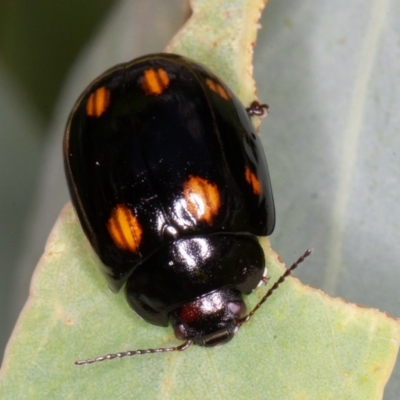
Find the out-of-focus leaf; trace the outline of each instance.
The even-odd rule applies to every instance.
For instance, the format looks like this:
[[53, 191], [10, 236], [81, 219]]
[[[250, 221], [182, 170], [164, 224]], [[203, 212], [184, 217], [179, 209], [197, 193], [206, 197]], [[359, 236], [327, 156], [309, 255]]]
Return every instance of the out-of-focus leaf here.
[[[362, 305], [380, 309], [400, 318], [399, 264], [400, 248], [397, 242], [400, 224], [400, 115], [397, 111], [400, 103], [400, 25], [397, 21], [400, 10], [400, 3], [396, 1], [365, 1], [361, 3], [307, 1], [271, 0], [265, 12], [255, 51], [255, 75], [260, 99], [270, 104], [271, 112], [260, 128], [269, 164], [277, 211], [277, 227], [271, 238], [272, 246], [285, 260], [295, 258], [310, 246], [316, 250], [297, 274], [302, 281], [324, 290], [328, 293]], [[398, 400], [400, 391], [400, 364], [399, 362], [385, 392], [385, 399]]]
[[14, 315], [18, 313], [21, 305], [17, 305], [12, 301], [19, 277], [14, 268], [20, 254], [24, 249], [29, 233], [25, 229], [37, 192], [37, 185], [40, 166], [43, 161], [43, 142], [40, 137], [44, 126], [29, 98], [17, 80], [0, 60], [0, 306], [0, 319], [1, 323], [0, 334], [0, 356], [15, 322]]

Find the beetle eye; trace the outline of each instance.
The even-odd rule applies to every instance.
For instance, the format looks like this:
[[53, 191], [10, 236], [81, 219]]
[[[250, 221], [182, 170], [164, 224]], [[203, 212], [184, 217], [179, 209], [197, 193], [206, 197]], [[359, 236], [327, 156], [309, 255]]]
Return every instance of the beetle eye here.
[[246, 306], [244, 302], [229, 302], [227, 305], [227, 306], [232, 313], [233, 314], [239, 318], [246, 314]]
[[174, 326], [174, 333], [177, 339], [181, 340], [185, 340], [186, 338], [187, 333], [184, 325], [183, 324], [179, 324]]

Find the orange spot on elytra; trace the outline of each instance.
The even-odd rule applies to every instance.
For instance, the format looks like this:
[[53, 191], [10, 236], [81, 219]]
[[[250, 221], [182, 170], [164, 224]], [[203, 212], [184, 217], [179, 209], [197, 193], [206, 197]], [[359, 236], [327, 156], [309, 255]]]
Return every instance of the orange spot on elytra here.
[[108, 107], [110, 103], [110, 99], [111, 95], [110, 91], [104, 87], [97, 88], [97, 90], [90, 94], [86, 104], [86, 115], [93, 117], [99, 117], [105, 112]]
[[223, 87], [222, 85], [208, 78], [206, 79], [206, 83], [210, 90], [214, 91], [216, 93], [221, 97], [226, 100], [230, 99], [229, 98], [229, 95]]
[[143, 231], [137, 219], [126, 204], [118, 204], [113, 210], [107, 224], [108, 231], [112, 239], [118, 248], [136, 253], [138, 252], [142, 237]]
[[189, 179], [184, 184], [183, 191], [185, 200], [187, 205], [187, 209], [194, 218], [199, 221], [204, 221], [211, 225], [212, 225], [214, 217], [218, 214], [220, 207], [220, 197], [217, 185], [210, 182], [209, 181], [198, 176], [189, 176]]
[[165, 70], [161, 68], [157, 69], [148, 69], [144, 71], [144, 75], [142, 81], [142, 88], [146, 95], [159, 95], [169, 86], [170, 82], [169, 76]]
[[260, 182], [255, 174], [251, 170], [247, 165], [245, 168], [245, 178], [252, 188], [254, 194], [256, 195], [260, 195], [261, 191], [261, 186]]

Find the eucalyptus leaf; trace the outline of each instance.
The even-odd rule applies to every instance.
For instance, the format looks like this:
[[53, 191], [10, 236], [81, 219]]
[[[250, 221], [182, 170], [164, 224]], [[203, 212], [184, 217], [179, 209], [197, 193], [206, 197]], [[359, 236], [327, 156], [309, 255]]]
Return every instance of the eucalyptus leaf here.
[[[98, 269], [98, 262], [84, 237], [71, 207], [67, 206], [56, 224], [32, 282], [31, 295], [10, 342], [1, 372], [0, 394], [1, 398], [112, 398], [164, 399], [189, 398], [229, 398], [280, 399], [284, 398], [337, 399], [380, 399], [395, 361], [400, 339], [400, 322], [378, 311], [362, 308], [328, 296], [317, 290], [302, 285], [294, 278], [289, 278], [258, 312], [249, 323], [245, 324], [229, 344], [213, 349], [193, 347], [183, 353], [143, 356], [83, 367], [74, 367], [73, 360], [123, 350], [163, 346], [176, 343], [171, 330], [154, 327], [134, 318], [122, 295], [114, 295], [107, 287]], [[254, 95], [251, 74], [251, 43], [255, 41], [258, 14], [262, 8], [262, 1], [201, 1], [194, 2], [194, 13], [191, 20], [168, 50], [178, 51], [210, 66], [225, 79], [246, 104]], [[267, 240], [262, 239], [272, 282], [283, 270], [278, 257], [270, 248]], [[253, 306], [266, 290], [261, 288], [248, 298], [248, 306]], [[201, 56], [210, 53], [214, 45], [219, 48], [213, 57]], [[201, 49], [191, 49], [191, 41]]]

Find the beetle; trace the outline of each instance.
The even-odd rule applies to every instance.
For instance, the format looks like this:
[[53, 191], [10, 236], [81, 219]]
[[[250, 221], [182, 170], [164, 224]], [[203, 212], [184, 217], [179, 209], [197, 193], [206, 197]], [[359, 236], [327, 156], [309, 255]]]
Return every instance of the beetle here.
[[241, 324], [249, 319], [242, 295], [251, 293], [266, 277], [264, 253], [256, 236], [270, 236], [275, 226], [275, 210], [267, 164], [263, 149], [249, 116], [265, 114], [268, 106], [253, 102], [247, 110], [226, 84], [211, 71], [197, 62], [175, 54], [149, 54], [108, 70], [88, 86], [74, 106], [67, 123], [63, 147], [65, 170], [72, 201], [85, 235], [101, 261], [101, 269], [111, 289], [117, 293], [125, 284], [126, 300], [135, 313], [149, 323], [160, 326], [172, 325], [177, 338], [185, 342], [180, 346], [120, 353], [75, 362], [79, 365], [127, 355], [183, 350], [193, 343], [207, 348], [230, 341]]

